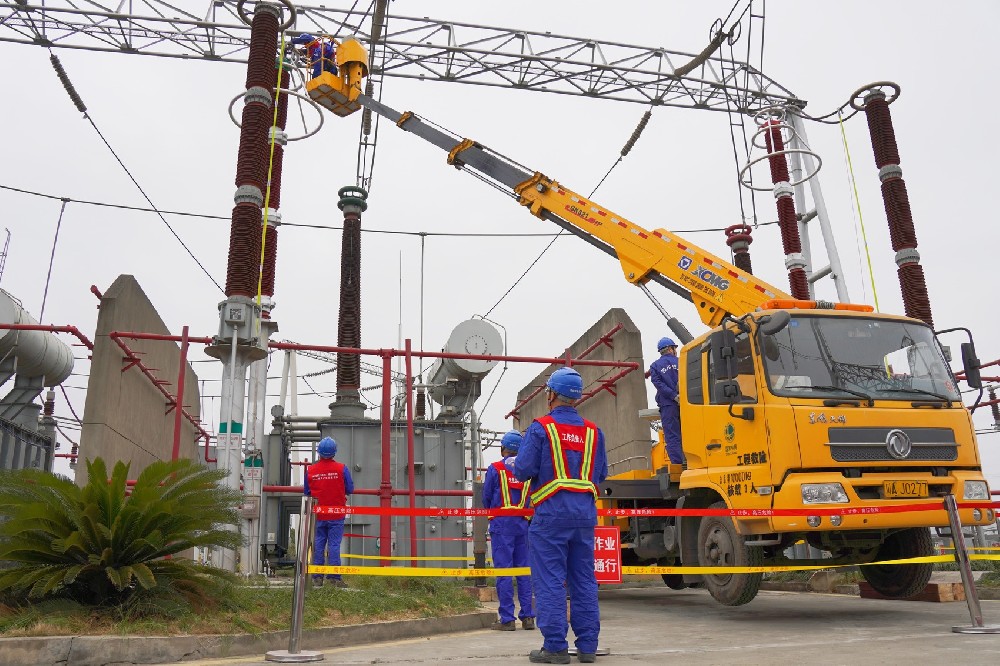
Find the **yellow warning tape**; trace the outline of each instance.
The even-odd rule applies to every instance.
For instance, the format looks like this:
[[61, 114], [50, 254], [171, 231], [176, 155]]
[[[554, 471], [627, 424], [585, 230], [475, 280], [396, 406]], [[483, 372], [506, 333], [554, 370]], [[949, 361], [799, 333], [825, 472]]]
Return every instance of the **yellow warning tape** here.
[[343, 554], [340, 558], [346, 559], [381, 560], [387, 560], [408, 561], [412, 560], [423, 561], [461, 561], [470, 562], [475, 560], [473, 558], [454, 556], [391, 556], [369, 555], [361, 555]]
[[[691, 574], [724, 574], [761, 573], [791, 571], [810, 571], [840, 568], [851, 566], [877, 566], [925, 563], [954, 563], [954, 556], [936, 555], [874, 562], [859, 564], [798, 565], [724, 567], [676, 566], [623, 566], [620, 571], [627, 575], [655, 575], [684, 573]], [[485, 568], [405, 567], [353, 566], [335, 566], [309, 565], [308, 574], [373, 575], [378, 576], [453, 577], [527, 576], [531, 573], [528, 567], [499, 568], [495, 567]], [[1000, 560], [1000, 555], [971, 554], [969, 560]]]

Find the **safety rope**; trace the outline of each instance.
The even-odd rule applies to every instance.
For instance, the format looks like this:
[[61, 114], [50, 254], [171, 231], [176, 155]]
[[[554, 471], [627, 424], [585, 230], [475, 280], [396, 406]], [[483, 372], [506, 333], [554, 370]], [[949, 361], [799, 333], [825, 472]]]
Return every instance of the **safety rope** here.
[[54, 261], [55, 254], [63, 217], [68, 201], [67, 199], [63, 199], [58, 219], [51, 251], [50, 256], [50, 260], [43, 293], [43, 298], [39, 315], [39, 322], [43, 321], [47, 298]]
[[855, 200], [855, 204], [862, 233], [863, 243], [868, 266], [869, 278], [873, 294], [873, 298], [876, 312], [880, 312], [869, 247], [859, 198], [850, 154], [842, 116], [838, 110], [839, 127], [841, 131], [842, 141], [845, 153], [850, 179]]

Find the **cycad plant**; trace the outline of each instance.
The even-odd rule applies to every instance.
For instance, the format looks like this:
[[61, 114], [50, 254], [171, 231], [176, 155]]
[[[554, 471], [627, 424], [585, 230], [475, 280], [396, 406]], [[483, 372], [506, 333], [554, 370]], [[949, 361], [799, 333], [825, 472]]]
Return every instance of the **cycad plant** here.
[[32, 469], [0, 472], [0, 559], [12, 567], [0, 571], [0, 593], [14, 599], [35, 600], [52, 596], [69, 598], [84, 604], [99, 605], [123, 604], [146, 596], [172, 599], [194, 605], [211, 604], [233, 577], [226, 572], [172, 556], [195, 547], [239, 547], [240, 535], [225, 528], [237, 523], [241, 493], [218, 485], [225, 472], [214, 471], [189, 460], [157, 461], [141, 472], [129, 496], [126, 492], [129, 465], [119, 461], [109, 477], [103, 459], [87, 460], [88, 484], [80, 488], [67, 478]]

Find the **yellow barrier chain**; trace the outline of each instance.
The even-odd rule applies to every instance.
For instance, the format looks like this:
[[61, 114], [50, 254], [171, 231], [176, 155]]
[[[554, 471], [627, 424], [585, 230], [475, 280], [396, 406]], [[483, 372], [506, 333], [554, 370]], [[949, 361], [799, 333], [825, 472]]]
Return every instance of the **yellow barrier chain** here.
[[[622, 566], [622, 573], [626, 575], [655, 575], [684, 573], [691, 574], [731, 574], [826, 570], [854, 566], [895, 565], [925, 563], [951, 563], [956, 560], [951, 555], [936, 555], [856, 564], [747, 566], [740, 567], [660, 566]], [[338, 566], [309, 565], [308, 570], [309, 574], [373, 575], [377, 576], [458, 577], [523, 576], [530, 575], [530, 567], [499, 568], [495, 567], [474, 569], [466, 568], [418, 567]], [[970, 554], [969, 560], [989, 560], [1000, 561], [1000, 555]], [[378, 559], [415, 559], [410, 557], [345, 556]]]

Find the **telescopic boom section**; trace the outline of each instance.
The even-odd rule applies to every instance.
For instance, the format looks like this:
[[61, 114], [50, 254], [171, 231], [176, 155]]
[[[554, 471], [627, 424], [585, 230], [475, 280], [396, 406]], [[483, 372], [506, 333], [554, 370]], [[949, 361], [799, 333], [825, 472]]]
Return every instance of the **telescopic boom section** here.
[[650, 231], [566, 188], [539, 172], [530, 172], [508, 159], [469, 139], [462, 139], [429, 125], [410, 112], [402, 113], [363, 95], [358, 95], [358, 103], [448, 153], [448, 163], [458, 168], [471, 169], [486, 179], [507, 190], [536, 216], [553, 222], [619, 260], [626, 280], [637, 285], [653, 280], [695, 304], [704, 323], [712, 327], [719, 325], [726, 314], [740, 316], [753, 311], [766, 301], [774, 299], [791, 299], [789, 295], [664, 229]]

